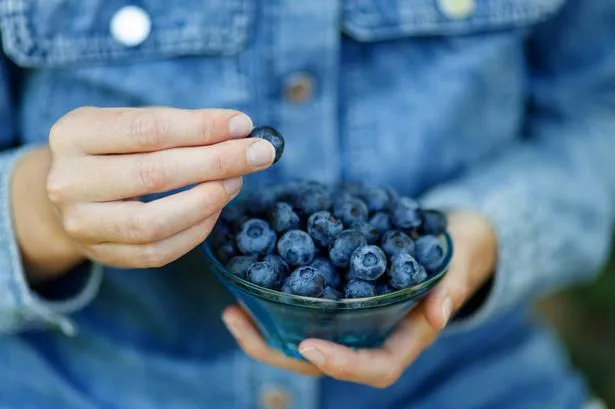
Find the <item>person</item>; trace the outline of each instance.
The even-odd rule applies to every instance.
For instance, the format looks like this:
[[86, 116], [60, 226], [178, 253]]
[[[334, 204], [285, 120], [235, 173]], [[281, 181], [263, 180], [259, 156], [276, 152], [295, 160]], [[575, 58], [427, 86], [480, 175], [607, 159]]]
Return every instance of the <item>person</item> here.
[[[404, 2], [368, 0], [294, 2], [216, 1], [137, 2], [12, 0], [0, 3], [1, 61], [0, 204], [0, 408], [272, 408], [584, 408], [593, 397], [550, 329], [532, 315], [532, 300], [553, 291], [595, 277], [608, 252], [615, 208], [615, 115], [615, 4], [600, 0], [500, 0], [496, 2], [449, 0]], [[268, 182], [299, 178], [330, 182], [357, 180], [387, 185], [427, 206], [447, 210], [456, 253], [447, 277], [378, 350], [352, 350], [321, 340], [305, 340], [300, 346], [306, 361], [292, 360], [268, 348], [248, 318], [208, 270], [197, 248], [211, 231], [223, 207], [242, 190], [254, 190]], [[286, 137], [283, 160], [271, 167], [275, 151], [268, 142], [246, 137], [255, 123], [276, 126]]]

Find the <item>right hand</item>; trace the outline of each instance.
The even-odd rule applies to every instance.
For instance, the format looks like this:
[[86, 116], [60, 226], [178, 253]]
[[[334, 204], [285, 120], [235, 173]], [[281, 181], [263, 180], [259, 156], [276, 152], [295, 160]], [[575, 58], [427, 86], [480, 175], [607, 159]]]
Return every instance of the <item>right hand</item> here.
[[[48, 198], [55, 206], [63, 230], [83, 256], [110, 266], [129, 268], [159, 267], [174, 261], [201, 243], [211, 231], [223, 207], [238, 194], [242, 184], [241, 176], [270, 167], [276, 151], [270, 143], [261, 139], [245, 138], [251, 130], [252, 122], [247, 116], [237, 111], [216, 109], [186, 110], [167, 108], [99, 108], [83, 107], [68, 113], [52, 127], [49, 140], [52, 159], [47, 181]], [[136, 199], [143, 195], [163, 192], [195, 184], [193, 188], [146, 203]]]

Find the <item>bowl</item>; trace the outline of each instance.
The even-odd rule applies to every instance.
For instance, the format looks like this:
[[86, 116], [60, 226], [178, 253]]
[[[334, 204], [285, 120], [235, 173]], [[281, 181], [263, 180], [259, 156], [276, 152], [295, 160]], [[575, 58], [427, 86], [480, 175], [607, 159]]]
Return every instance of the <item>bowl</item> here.
[[308, 338], [315, 338], [327, 340], [353, 348], [376, 348], [381, 345], [401, 321], [440, 281], [446, 275], [453, 253], [453, 244], [449, 235], [445, 233], [439, 236], [445, 250], [445, 255], [440, 269], [430, 274], [427, 280], [417, 285], [398, 291], [374, 297], [336, 300], [306, 297], [283, 293], [258, 286], [229, 272], [216, 257], [210, 242], [206, 241], [202, 247], [209, 267], [231, 292], [252, 319], [269, 346], [282, 352], [290, 357], [303, 360], [302, 356], [298, 351], [299, 343]]

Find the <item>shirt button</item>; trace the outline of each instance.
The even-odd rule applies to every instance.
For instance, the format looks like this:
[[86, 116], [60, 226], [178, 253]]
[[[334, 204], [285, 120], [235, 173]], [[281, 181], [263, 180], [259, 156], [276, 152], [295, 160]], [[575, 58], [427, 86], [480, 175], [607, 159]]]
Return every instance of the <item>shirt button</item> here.
[[263, 409], [289, 409], [291, 401], [291, 396], [284, 390], [278, 386], [267, 386], [261, 390], [260, 399], [260, 407]]
[[118, 10], [111, 18], [110, 29], [113, 38], [120, 43], [126, 46], [136, 46], [144, 42], [150, 34], [151, 28], [151, 21], [149, 15], [141, 8], [134, 6], [125, 6]]
[[443, 14], [452, 19], [461, 19], [466, 18], [472, 14], [475, 8], [475, 0], [438, 0], [438, 4], [439, 8]]
[[313, 97], [315, 78], [308, 73], [300, 72], [292, 75], [287, 79], [284, 89], [284, 95], [286, 99], [294, 103], [299, 104], [305, 102]]

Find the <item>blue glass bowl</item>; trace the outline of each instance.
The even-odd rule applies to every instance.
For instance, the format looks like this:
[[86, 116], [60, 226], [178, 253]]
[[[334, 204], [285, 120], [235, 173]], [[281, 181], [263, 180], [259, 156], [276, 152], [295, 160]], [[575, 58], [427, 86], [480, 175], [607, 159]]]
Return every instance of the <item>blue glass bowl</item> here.
[[434, 288], [447, 272], [453, 252], [453, 245], [450, 236], [445, 233], [440, 237], [446, 252], [441, 269], [430, 275], [427, 281], [412, 287], [376, 297], [338, 300], [314, 298], [287, 294], [257, 286], [229, 272], [217, 259], [208, 241], [204, 243], [203, 249], [211, 269], [233, 294], [252, 319], [269, 345], [294, 358], [303, 359], [298, 350], [298, 345], [307, 338], [316, 338], [328, 340], [353, 348], [375, 348], [381, 345], [410, 310], [420, 302], [430, 290]]

